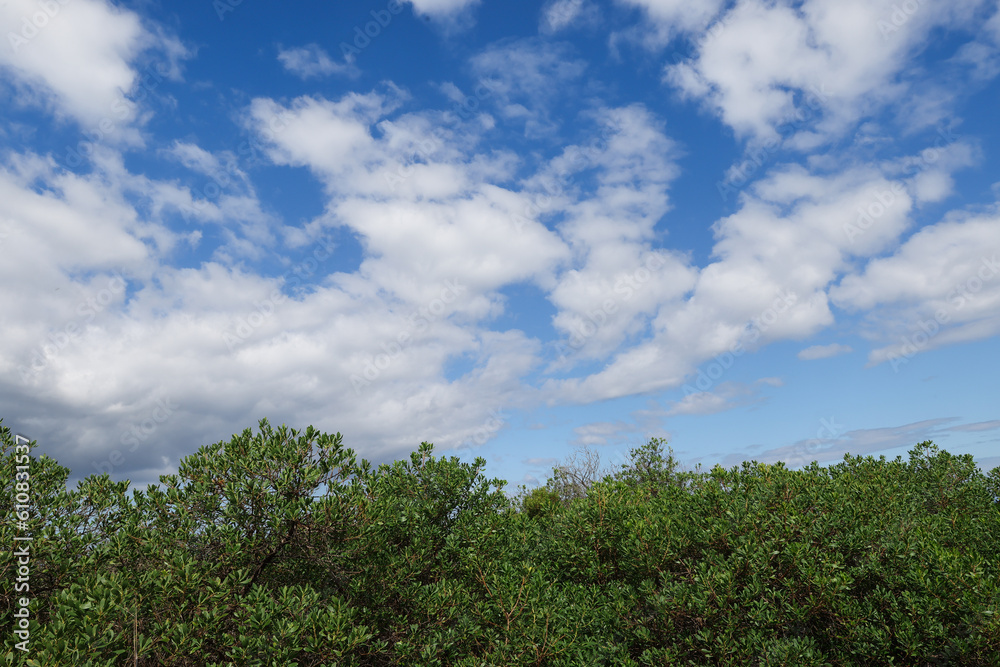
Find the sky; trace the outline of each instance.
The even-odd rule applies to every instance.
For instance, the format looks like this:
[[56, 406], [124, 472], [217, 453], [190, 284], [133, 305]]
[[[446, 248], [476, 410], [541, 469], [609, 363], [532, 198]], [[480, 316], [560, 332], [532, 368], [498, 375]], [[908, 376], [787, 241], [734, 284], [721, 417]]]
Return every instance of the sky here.
[[613, 467], [651, 436], [665, 439], [685, 469], [781, 461], [792, 467], [840, 462], [845, 454], [896, 457], [928, 438], [954, 454], [972, 454], [984, 472], [1000, 464], [1000, 132], [1000, 14], [995, 0], [702, 0], [387, 0], [282, 4], [225, 0], [0, 0], [0, 418], [72, 471], [70, 483], [100, 472], [143, 488], [203, 446], [228, 439], [260, 421], [343, 433], [345, 445], [375, 464], [406, 457], [426, 440], [442, 455], [487, 459], [486, 474], [532, 488], [584, 445]]

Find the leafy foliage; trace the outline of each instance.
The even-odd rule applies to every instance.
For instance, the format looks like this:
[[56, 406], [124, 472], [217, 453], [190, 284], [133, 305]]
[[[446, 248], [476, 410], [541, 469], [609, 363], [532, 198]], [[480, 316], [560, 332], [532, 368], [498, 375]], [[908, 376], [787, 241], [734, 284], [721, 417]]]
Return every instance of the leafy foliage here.
[[[457, 665], [1000, 665], [1000, 468], [983, 475], [968, 455], [955, 457], [927, 442], [915, 446], [908, 461], [850, 457], [831, 467], [810, 466], [800, 471], [750, 461], [738, 468], [684, 473], [657, 438], [634, 450], [627, 464], [604, 476], [587, 455], [557, 468], [551, 483], [509, 500], [502, 480], [484, 478], [485, 461], [438, 457], [426, 442], [406, 460], [374, 467], [343, 446], [341, 436], [272, 427], [263, 419], [258, 429], [203, 448], [183, 461], [177, 473], [141, 491], [96, 475], [67, 492], [68, 471], [46, 456], [31, 460], [30, 651], [17, 651], [8, 632], [1, 665], [47, 665]], [[13, 512], [15, 460], [10, 432], [0, 424], [1, 508], [8, 517]], [[15, 561], [7, 548], [0, 558], [0, 608], [6, 628], [13, 624]], [[13, 545], [14, 525], [0, 524], [0, 540]]]

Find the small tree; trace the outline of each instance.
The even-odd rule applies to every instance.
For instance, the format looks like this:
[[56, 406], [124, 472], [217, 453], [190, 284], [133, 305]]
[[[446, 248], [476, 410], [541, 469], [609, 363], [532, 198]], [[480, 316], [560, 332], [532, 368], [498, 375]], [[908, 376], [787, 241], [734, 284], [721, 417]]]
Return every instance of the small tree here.
[[686, 488], [697, 475], [701, 465], [696, 467], [695, 472], [685, 472], [680, 469], [680, 464], [675, 458], [670, 447], [664, 454], [664, 447], [668, 442], [662, 438], [652, 437], [646, 444], [631, 450], [627, 461], [614, 475], [614, 479], [634, 487], [647, 486], [652, 487], [655, 496], [656, 489], [667, 486]]

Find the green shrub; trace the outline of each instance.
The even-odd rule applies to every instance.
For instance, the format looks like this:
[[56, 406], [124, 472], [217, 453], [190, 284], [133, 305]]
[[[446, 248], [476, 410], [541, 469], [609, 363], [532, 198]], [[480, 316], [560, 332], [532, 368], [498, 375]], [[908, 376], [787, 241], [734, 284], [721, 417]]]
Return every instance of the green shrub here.
[[[586, 473], [584, 494], [550, 483], [510, 501], [503, 493], [504, 481], [483, 476], [485, 461], [438, 457], [426, 442], [405, 461], [373, 467], [343, 446], [341, 436], [272, 427], [263, 419], [258, 429], [203, 448], [183, 460], [178, 472], [141, 492], [103, 476], [88, 477], [71, 493], [64, 488], [69, 471], [44, 456], [31, 461], [30, 651], [17, 651], [8, 632], [2, 665], [463, 665], [962, 665], [1000, 665], [1000, 468], [983, 475], [969, 456], [953, 456], [925, 441], [910, 451], [909, 461], [846, 456], [838, 465], [800, 470], [749, 462], [737, 468], [683, 473], [656, 438], [637, 450], [621, 469], [598, 480]], [[9, 431], [0, 424], [0, 466], [5, 474], [0, 506], [9, 517], [14, 509], [16, 458]], [[0, 559], [0, 614], [7, 629], [13, 625], [15, 560], [7, 548]], [[14, 544], [14, 523], [0, 525], [3, 544]]]
[[547, 516], [556, 510], [560, 505], [560, 499], [559, 494], [546, 487], [536, 487], [522, 499], [522, 511], [526, 513], [529, 517]]

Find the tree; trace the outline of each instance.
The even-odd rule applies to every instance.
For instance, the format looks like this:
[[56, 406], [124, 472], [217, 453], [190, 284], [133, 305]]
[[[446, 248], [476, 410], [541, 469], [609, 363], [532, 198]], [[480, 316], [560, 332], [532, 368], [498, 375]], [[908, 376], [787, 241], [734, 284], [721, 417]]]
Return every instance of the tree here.
[[676, 460], [670, 447], [664, 454], [664, 447], [668, 442], [662, 438], [652, 437], [644, 445], [632, 449], [627, 462], [621, 465], [619, 470], [615, 472], [614, 479], [633, 487], [649, 487], [654, 495], [662, 488], [668, 486], [686, 488], [699, 477], [700, 463], [693, 472], [682, 472], [680, 463]]

